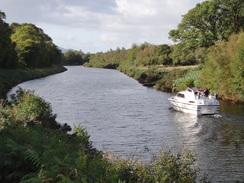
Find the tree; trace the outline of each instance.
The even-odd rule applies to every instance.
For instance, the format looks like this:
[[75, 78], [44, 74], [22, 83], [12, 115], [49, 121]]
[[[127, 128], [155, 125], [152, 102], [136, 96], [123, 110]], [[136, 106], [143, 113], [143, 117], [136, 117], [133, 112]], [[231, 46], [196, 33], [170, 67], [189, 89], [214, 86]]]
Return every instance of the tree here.
[[10, 38], [11, 32], [11, 30], [9, 26], [4, 20], [6, 17], [5, 13], [0, 11], [0, 49], [0, 68], [15, 68], [17, 65], [17, 54], [14, 49], [14, 45], [11, 40]]
[[29, 68], [44, 67], [49, 66], [55, 63], [55, 64], [61, 62], [61, 52], [53, 42], [51, 38], [43, 32], [43, 30], [39, 28], [32, 24], [23, 24], [21, 25], [15, 24], [13, 25], [12, 25], [14, 32], [11, 37], [12, 41], [16, 43], [16, 50], [18, 54], [19, 60], [19, 65], [22, 67], [31, 67]]
[[213, 0], [209, 1], [205, 1], [200, 4], [197, 4], [196, 7], [188, 11], [188, 13], [184, 15], [181, 22], [178, 26], [176, 30], [172, 30], [169, 32], [169, 36], [172, 40], [176, 42], [175, 48], [172, 57], [175, 63], [187, 62], [190, 59], [192, 62], [192, 55], [194, 58], [194, 53], [197, 48], [204, 47], [209, 47], [215, 44], [216, 41], [227, 40], [231, 34], [240, 32], [244, 27], [243, 17], [244, 7], [244, 1], [234, 0], [227, 1], [225, 0]]
[[204, 66], [200, 77], [202, 85], [210, 89], [214, 92], [218, 92], [221, 98], [225, 100], [244, 101], [244, 64], [243, 66], [244, 60], [244, 33], [240, 33], [239, 35], [232, 35], [227, 43], [223, 41], [218, 43], [217, 45], [210, 48], [210, 53], [208, 58]]
[[242, 0], [227, 0], [229, 1], [223, 0], [215, 0], [220, 4], [221, 20], [223, 30], [222, 33], [224, 35], [224, 39], [227, 40], [230, 35], [233, 34], [237, 34], [242, 31], [244, 30], [244, 1]]
[[155, 49], [155, 53], [154, 53], [156, 58], [157, 58], [158, 61], [157, 61], [159, 64], [168, 65], [172, 64], [172, 59], [170, 58], [170, 54], [172, 50], [170, 46], [166, 44], [161, 44], [163, 45], [157, 45]]
[[84, 63], [89, 61], [89, 54], [85, 54], [81, 51], [77, 51], [69, 50], [65, 52], [64, 55], [64, 64], [67, 65], [83, 65]]

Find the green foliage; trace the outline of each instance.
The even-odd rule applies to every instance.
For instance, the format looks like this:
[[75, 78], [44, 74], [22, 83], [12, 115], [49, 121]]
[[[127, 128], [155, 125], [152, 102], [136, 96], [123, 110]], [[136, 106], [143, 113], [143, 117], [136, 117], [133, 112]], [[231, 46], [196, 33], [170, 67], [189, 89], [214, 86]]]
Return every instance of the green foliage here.
[[89, 54], [85, 54], [81, 51], [77, 51], [69, 50], [68, 51], [64, 53], [64, 59], [63, 64], [66, 65], [82, 65], [87, 62], [88, 62], [90, 58], [90, 54], [88, 53]]
[[188, 11], [188, 13], [184, 15], [181, 22], [178, 26], [176, 30], [172, 30], [169, 32], [170, 38], [179, 44], [174, 46], [174, 50], [172, 54], [173, 64], [184, 64], [189, 62], [192, 63], [196, 62], [194, 53], [196, 49], [203, 47], [208, 47], [214, 45], [216, 41], [223, 40], [227, 40], [231, 34], [235, 34], [241, 32], [244, 28], [244, 1], [234, 0], [229, 1], [223, 0], [214, 0], [210, 1], [204, 1], [196, 5], [196, 7]]
[[12, 41], [16, 44], [16, 50], [18, 55], [19, 61], [19, 67], [27, 67], [31, 68], [42, 67], [51, 66], [52, 64], [56, 64], [61, 62], [61, 55], [62, 57], [61, 51], [56, 47], [58, 46], [54, 45], [51, 38], [43, 32], [43, 30], [39, 28], [32, 24], [26, 24], [18, 25], [15, 24], [11, 27], [13, 27], [14, 32], [11, 36]]
[[169, 56], [169, 55], [171, 52], [171, 47], [165, 44], [163, 45], [158, 45], [158, 46], [147, 43], [145, 43], [141, 45], [138, 48], [135, 57], [134, 64], [137, 66], [145, 66], [158, 65], [162, 64], [167, 65], [171, 64], [172, 62]]
[[30, 125], [39, 124], [46, 128], [54, 129], [58, 129], [64, 132], [70, 131], [71, 130], [69, 126], [67, 124], [61, 125], [56, 122], [56, 115], [52, 114], [52, 109], [50, 104], [45, 101], [40, 97], [34, 94], [33, 92], [29, 91], [24, 91], [23, 89], [19, 88], [15, 95], [12, 95], [12, 99], [9, 104], [4, 109], [3, 107], [0, 115], [2, 119], [2, 121], [0, 121], [0, 127], [3, 128], [7, 125], [16, 126], [23, 126]]
[[187, 73], [181, 77], [178, 78], [173, 81], [174, 86], [176, 87], [177, 91], [181, 91], [186, 89], [188, 87], [195, 87], [199, 86], [199, 81], [200, 83], [199, 79], [200, 73], [201, 72], [198, 68], [198, 70], [191, 70]]
[[244, 63], [243, 57], [244, 49], [244, 33], [240, 33], [239, 35], [235, 35], [231, 36], [228, 42], [218, 42], [217, 46], [211, 47], [209, 57], [206, 63], [203, 67], [203, 70], [200, 77], [202, 85], [204, 85], [213, 91], [218, 92], [221, 98], [225, 100], [232, 100], [242, 102], [244, 101], [244, 67], [243, 63]]
[[121, 61], [126, 59], [126, 51], [123, 47], [122, 49], [118, 48], [115, 50], [111, 50], [105, 53], [99, 52], [95, 54], [92, 54], [90, 57], [89, 63], [86, 63], [85, 66], [101, 68], [107, 68], [116, 69], [119, 65], [120, 61]]
[[149, 183], [162, 182], [162, 183], [167, 182], [180, 182], [185, 183], [196, 182], [196, 174], [199, 170], [193, 167], [195, 161], [194, 154], [188, 150], [183, 151], [182, 154], [175, 155], [171, 152], [162, 150], [158, 156], [153, 158], [150, 162], [144, 162], [144, 163], [140, 161], [140, 156], [138, 157], [134, 155], [127, 158], [129, 159], [123, 159], [116, 157], [116, 156], [112, 158], [112, 162], [115, 169], [119, 172], [120, 180], [124, 180], [126, 182], [130, 183], [145, 182]]
[[10, 38], [11, 33], [11, 29], [7, 23], [4, 20], [6, 17], [5, 13], [0, 11], [0, 49], [0, 68], [16, 68], [17, 64], [17, 54], [14, 49], [15, 47]]
[[48, 103], [43, 99], [32, 92], [30, 91], [25, 91], [20, 88], [19, 89], [16, 95], [13, 95], [11, 96], [13, 104], [12, 105], [15, 118], [19, 119], [26, 118], [26, 120], [31, 121], [39, 119], [42, 119], [55, 118], [55, 115], [52, 114], [52, 109], [50, 103]]
[[196, 60], [194, 51], [196, 47], [194, 46], [195, 38], [192, 43], [191, 40], [187, 40], [179, 43], [173, 46], [173, 51], [170, 55], [173, 61], [173, 65], [192, 65], [196, 64]]
[[[74, 128], [74, 134], [66, 134], [67, 130], [64, 130], [65, 125], [61, 125], [56, 123], [56, 127], [46, 124], [46, 119], [52, 119], [56, 116], [52, 114], [51, 105], [30, 91], [25, 91], [20, 89], [13, 98], [14, 99], [11, 104], [4, 107], [1, 104], [0, 111], [1, 128], [0, 133], [0, 143], [1, 147], [0, 152], [0, 170], [1, 174], [0, 178], [0, 182], [65, 182], [69, 181], [80, 182], [113, 182], [113, 177], [110, 181], [110, 176], [104, 173], [109, 172], [109, 163], [103, 159], [102, 154], [94, 148], [93, 148], [86, 130], [79, 126]], [[53, 123], [56, 121], [49, 121], [49, 123]]]
[[28, 80], [35, 79], [49, 75], [58, 73], [63, 72], [67, 69], [61, 66], [53, 66], [53, 67], [38, 69], [31, 69], [33, 70], [25, 69], [0, 69], [0, 98], [5, 98], [6, 93], [14, 86], [20, 83]]
[[176, 69], [178, 68], [174, 69], [170, 71], [165, 71], [160, 74], [162, 74], [161, 79], [156, 82], [156, 84], [155, 88], [156, 88], [163, 91], [172, 92], [178, 91], [175, 85], [174, 81], [179, 78], [180, 78], [186, 74], [187, 72], [187, 70], [185, 69]]
[[172, 61], [169, 55], [170, 55], [171, 51], [171, 47], [165, 44], [163, 45], [158, 45], [158, 46], [147, 43], [144, 43], [139, 46], [135, 44], [132, 45], [131, 49], [125, 50], [124, 48], [120, 49], [118, 48], [115, 50], [111, 50], [105, 53], [100, 52], [92, 55], [91, 56], [89, 63], [86, 63], [85, 66], [96, 67], [108, 68], [112, 68], [114, 69], [119, 68], [119, 70], [131, 70], [130, 67], [133, 66], [137, 67], [142, 66], [147, 66], [163, 64], [168, 65], [172, 63]]
[[1, 176], [0, 178], [1, 182], [30, 182], [34, 181], [39, 182], [60, 182], [64, 181], [75, 182], [111, 182], [109, 176], [104, 173], [107, 171], [108, 162], [102, 159], [101, 153], [97, 152], [84, 146], [83, 144], [87, 144], [88, 138], [81, 137], [74, 135], [68, 135], [60, 132], [42, 128], [38, 126], [31, 127], [20, 127], [14, 128], [6, 127], [0, 131], [0, 141], [1, 145], [0, 155], [1, 153], [0, 164]]

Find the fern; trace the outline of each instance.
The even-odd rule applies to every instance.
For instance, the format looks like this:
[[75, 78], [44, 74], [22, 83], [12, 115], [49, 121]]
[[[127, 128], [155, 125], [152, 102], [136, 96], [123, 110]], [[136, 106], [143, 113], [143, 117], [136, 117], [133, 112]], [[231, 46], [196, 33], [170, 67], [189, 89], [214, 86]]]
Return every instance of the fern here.
[[43, 181], [34, 173], [30, 173], [26, 175], [21, 179], [20, 183], [43, 183]]
[[62, 183], [73, 183], [75, 182], [71, 180], [66, 176], [62, 174], [60, 174], [56, 177], [59, 178], [59, 182]]
[[37, 169], [41, 167], [41, 159], [38, 153], [35, 151], [29, 148], [27, 148], [24, 153], [25, 157], [25, 160], [29, 161], [31, 165], [30, 165], [33, 169]]

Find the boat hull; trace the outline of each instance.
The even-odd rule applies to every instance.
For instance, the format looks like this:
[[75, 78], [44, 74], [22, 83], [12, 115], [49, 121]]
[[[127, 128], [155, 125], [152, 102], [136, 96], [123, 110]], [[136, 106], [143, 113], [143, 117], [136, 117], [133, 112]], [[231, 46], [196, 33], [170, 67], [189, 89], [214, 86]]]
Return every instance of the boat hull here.
[[187, 113], [199, 115], [208, 115], [219, 114], [219, 108], [220, 108], [219, 104], [213, 105], [201, 105], [193, 103], [186, 103], [178, 101], [173, 99], [169, 99], [170, 102], [175, 110], [180, 111]]

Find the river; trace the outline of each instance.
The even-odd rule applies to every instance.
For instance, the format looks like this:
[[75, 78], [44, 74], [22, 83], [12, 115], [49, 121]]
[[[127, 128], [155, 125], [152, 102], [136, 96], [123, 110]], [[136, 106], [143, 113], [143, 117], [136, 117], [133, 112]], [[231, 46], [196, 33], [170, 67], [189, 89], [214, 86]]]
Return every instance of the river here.
[[148, 160], [152, 157], [158, 154], [161, 149], [170, 150], [175, 153], [180, 153], [185, 147], [190, 150], [196, 152], [197, 165], [201, 170], [201, 175], [206, 174], [211, 182], [227, 182], [244, 181], [244, 105], [231, 104], [221, 102], [220, 113], [221, 117], [205, 116], [197, 116], [174, 111], [167, 99], [173, 94], [158, 91], [154, 89], [142, 86], [135, 80], [116, 70], [92, 68], [87, 68], [79, 66], [67, 66], [67, 71], [62, 73], [35, 80], [25, 82], [12, 89], [10, 93], [14, 92], [17, 87], [33, 90], [47, 101], [51, 103], [54, 113], [57, 114], [57, 121], [61, 123], [67, 123], [72, 126], [80, 124], [87, 129], [94, 146], [98, 149], [122, 156], [126, 156], [143, 152], [142, 158]]

